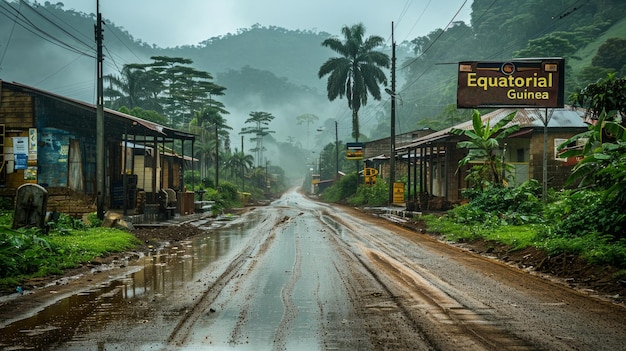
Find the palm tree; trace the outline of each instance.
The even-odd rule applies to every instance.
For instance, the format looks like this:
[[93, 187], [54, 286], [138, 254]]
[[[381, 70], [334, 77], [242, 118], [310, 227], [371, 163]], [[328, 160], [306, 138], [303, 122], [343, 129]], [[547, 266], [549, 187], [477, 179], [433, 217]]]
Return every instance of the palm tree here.
[[235, 147], [235, 152], [227, 156], [224, 168], [229, 174], [232, 179], [236, 179], [238, 174], [242, 182], [242, 188], [244, 187], [243, 182], [244, 177], [248, 170], [252, 168], [254, 164], [254, 157], [249, 154], [244, 154], [244, 152], [239, 152]]
[[155, 75], [146, 70], [147, 65], [139, 64], [126, 64], [122, 70], [120, 76], [113, 75], [109, 75], [102, 77], [110, 85], [105, 89], [104, 94], [111, 99], [110, 107], [117, 109], [123, 106], [125, 106], [131, 109], [138, 107], [148, 110], [160, 111], [161, 107], [157, 97], [163, 87]]
[[206, 107], [195, 113], [189, 125], [190, 131], [199, 136], [198, 143], [197, 157], [199, 157], [201, 165], [205, 178], [208, 174], [209, 164], [213, 163], [215, 166], [217, 184], [218, 161], [219, 157], [220, 141], [224, 141], [222, 146], [228, 145], [229, 134], [228, 130], [233, 128], [227, 125], [222, 113], [229, 113], [224, 110], [212, 106]]
[[327, 85], [328, 100], [332, 101], [338, 97], [342, 99], [345, 94], [348, 102], [348, 106], [352, 111], [353, 136], [357, 142], [360, 134], [358, 115], [359, 109], [367, 104], [368, 93], [372, 95], [375, 100], [381, 100], [381, 94], [379, 84], [387, 85], [387, 79], [381, 67], [388, 68], [390, 64], [389, 56], [373, 49], [384, 44], [384, 39], [379, 36], [370, 36], [364, 41], [365, 27], [360, 23], [350, 27], [344, 26], [341, 31], [345, 38], [343, 42], [336, 38], [329, 38], [323, 41], [322, 45], [330, 48], [342, 56], [328, 59], [320, 68], [318, 74], [319, 79], [329, 74]]

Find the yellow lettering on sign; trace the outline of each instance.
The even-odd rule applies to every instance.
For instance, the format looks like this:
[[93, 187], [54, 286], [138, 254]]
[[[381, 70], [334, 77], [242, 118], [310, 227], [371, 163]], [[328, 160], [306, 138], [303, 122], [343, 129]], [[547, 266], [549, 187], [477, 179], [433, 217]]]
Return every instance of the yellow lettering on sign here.
[[490, 88], [551, 88], [553, 84], [553, 78], [552, 73], [548, 73], [548, 77], [541, 77], [535, 72], [532, 77], [520, 77], [510, 76], [502, 77], [504, 76], [496, 77], [480, 77], [474, 72], [467, 74], [467, 87], [477, 87], [486, 91]]
[[539, 92], [530, 92], [526, 90], [522, 91], [517, 91], [513, 89], [507, 90], [507, 98], [511, 100], [549, 100], [549, 93], [541, 91]]

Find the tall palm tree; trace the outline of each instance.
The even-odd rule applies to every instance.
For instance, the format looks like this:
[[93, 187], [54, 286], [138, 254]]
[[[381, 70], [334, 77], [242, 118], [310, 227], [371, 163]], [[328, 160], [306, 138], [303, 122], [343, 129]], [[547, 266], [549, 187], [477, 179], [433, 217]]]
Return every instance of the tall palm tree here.
[[323, 41], [322, 45], [331, 49], [341, 55], [340, 57], [330, 58], [320, 67], [318, 74], [319, 79], [329, 74], [327, 85], [328, 100], [332, 101], [338, 97], [342, 99], [345, 94], [348, 102], [348, 106], [352, 111], [353, 136], [357, 142], [360, 134], [358, 115], [359, 109], [367, 104], [368, 93], [372, 95], [375, 100], [381, 100], [381, 94], [379, 84], [387, 85], [387, 79], [381, 67], [388, 68], [391, 60], [387, 54], [373, 50], [384, 43], [384, 39], [379, 36], [371, 36], [364, 40], [365, 28], [361, 22], [350, 27], [344, 26], [342, 30], [345, 40], [341, 41], [336, 38], [329, 38]]
[[232, 130], [232, 127], [228, 126], [225, 119], [221, 113], [229, 113], [222, 109], [211, 106], [206, 107], [195, 113], [194, 117], [189, 124], [189, 130], [193, 133], [199, 136], [198, 141], [197, 157], [199, 157], [201, 165], [201, 170], [204, 170], [204, 177], [208, 175], [209, 164], [213, 163], [217, 173], [218, 169], [219, 150], [221, 146], [225, 146], [229, 144], [228, 140], [229, 134], [228, 130]]

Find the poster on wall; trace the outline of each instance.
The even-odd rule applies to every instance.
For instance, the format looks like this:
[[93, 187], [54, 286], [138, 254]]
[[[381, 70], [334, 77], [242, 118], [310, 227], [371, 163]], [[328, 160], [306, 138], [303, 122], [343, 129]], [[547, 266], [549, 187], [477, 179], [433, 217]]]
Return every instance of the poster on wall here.
[[30, 128], [29, 131], [29, 136], [28, 138], [29, 144], [28, 146], [29, 156], [35, 156], [36, 158], [37, 150], [37, 129], [35, 128]]
[[35, 166], [31, 166], [26, 168], [24, 172], [24, 180], [37, 180], [37, 167]]
[[15, 164], [15, 170], [23, 170], [27, 169], [28, 165], [28, 137], [13, 137], [13, 148]]
[[15, 164], [14, 166], [14, 170], [23, 170], [27, 169], [28, 165], [28, 156], [25, 154], [14, 154], [14, 160]]

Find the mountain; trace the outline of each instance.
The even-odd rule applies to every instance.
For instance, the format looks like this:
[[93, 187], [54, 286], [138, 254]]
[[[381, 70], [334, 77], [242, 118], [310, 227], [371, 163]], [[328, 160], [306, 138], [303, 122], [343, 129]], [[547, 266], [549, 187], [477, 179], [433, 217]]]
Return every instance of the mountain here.
[[[508, 60], [518, 57], [562, 56], [567, 59], [566, 89], [568, 94], [605, 75], [611, 68], [593, 66], [594, 58], [602, 45], [612, 38], [626, 38], [626, 3], [622, 0], [569, 0], [565, 1], [517, 0], [514, 7], [508, 2], [495, 2], [491, 0], [472, 0], [471, 23], [456, 22], [445, 28], [437, 28], [427, 35], [398, 44], [396, 133], [403, 133], [423, 127], [440, 128], [466, 117], [456, 108], [456, 62], [463, 60]], [[319, 126], [338, 120], [340, 140], [348, 141], [350, 133], [350, 116], [345, 99], [330, 103], [326, 97], [325, 80], [318, 79], [317, 72], [322, 63], [336, 54], [320, 44], [329, 33], [310, 31], [291, 31], [280, 27], [256, 25], [233, 34], [210, 38], [197, 45], [163, 48], [148, 44], [107, 20], [105, 15], [105, 74], [117, 74], [125, 64], [152, 62], [150, 56], [182, 57], [192, 59], [194, 68], [211, 73], [217, 83], [227, 88], [226, 94], [220, 98], [230, 113], [227, 118], [236, 135], [251, 111], [271, 112], [276, 118], [270, 127], [276, 131], [275, 138], [280, 141], [287, 139], [308, 140], [322, 135], [311, 136], [307, 126], [294, 124], [295, 116], [310, 113], [319, 116]], [[63, 3], [36, 5], [28, 1], [1, 1], [0, 6], [0, 79], [15, 81], [88, 102], [95, 101], [94, 15], [63, 9]], [[384, 95], [382, 101], [370, 100], [360, 113], [362, 131], [371, 139], [387, 137], [389, 129], [389, 99]], [[334, 139], [324, 134], [323, 143]], [[612, 50], [614, 56], [620, 50]]]

